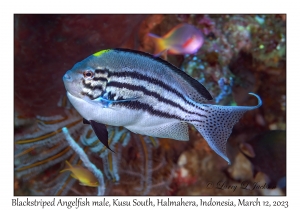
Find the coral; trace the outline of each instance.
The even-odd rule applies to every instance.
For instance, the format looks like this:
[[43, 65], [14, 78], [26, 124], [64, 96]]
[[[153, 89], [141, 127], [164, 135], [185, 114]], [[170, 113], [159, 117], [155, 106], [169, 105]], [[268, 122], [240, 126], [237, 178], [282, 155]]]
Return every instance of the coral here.
[[[92, 171], [96, 173], [99, 178], [100, 187], [106, 186], [105, 194], [116, 195], [146, 195], [153, 194], [168, 195], [170, 190], [168, 187], [171, 183], [173, 177], [175, 164], [172, 160], [173, 155], [167, 155], [170, 146], [165, 145], [166, 150], [159, 148], [159, 140], [155, 138], [131, 134], [128, 129], [108, 126], [109, 138], [109, 145], [115, 152], [114, 154], [104, 146], [97, 138], [90, 125], [83, 125], [82, 119], [76, 111], [65, 104], [65, 115], [61, 116], [53, 116], [49, 117], [37, 116], [35, 122], [25, 130], [15, 135], [15, 172], [16, 178], [15, 182], [16, 186], [22, 185], [22, 187], [27, 186], [28, 192], [17, 187], [15, 193], [18, 195], [28, 194], [37, 195], [100, 195], [104, 194], [103, 188], [99, 188], [98, 193], [95, 190], [88, 187], [80, 186], [76, 180], [70, 177], [69, 173], [58, 173], [63, 169], [66, 159], [73, 165], [80, 164], [82, 159], [84, 165]], [[100, 171], [104, 171], [106, 182], [102, 180]], [[97, 164], [91, 167], [90, 161]], [[84, 154], [81, 148], [84, 148]]]
[[67, 128], [63, 126], [62, 130], [66, 138], [66, 139], [71, 147], [76, 153], [80, 158], [81, 160], [88, 169], [93, 172], [93, 173], [98, 180], [99, 185], [98, 190], [98, 194], [96, 195], [104, 195], [105, 189], [105, 187], [103, 175], [101, 171], [92, 163], [90, 161], [84, 150], [81, 148], [71, 136]]
[[222, 76], [222, 78], [218, 80], [219, 88], [220, 86], [221, 92], [219, 94], [215, 99], [216, 103], [218, 103], [222, 100], [227, 96], [231, 94], [232, 92], [233, 80], [230, 76], [229, 81], [229, 83], [227, 84], [225, 84], [225, 80]]

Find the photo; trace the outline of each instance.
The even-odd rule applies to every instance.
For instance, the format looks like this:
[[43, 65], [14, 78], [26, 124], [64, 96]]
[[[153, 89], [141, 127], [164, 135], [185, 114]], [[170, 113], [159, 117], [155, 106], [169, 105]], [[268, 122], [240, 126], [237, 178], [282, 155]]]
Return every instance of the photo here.
[[14, 196], [225, 196], [286, 196], [286, 22], [287, 14], [253, 14], [14, 14], [14, 171]]

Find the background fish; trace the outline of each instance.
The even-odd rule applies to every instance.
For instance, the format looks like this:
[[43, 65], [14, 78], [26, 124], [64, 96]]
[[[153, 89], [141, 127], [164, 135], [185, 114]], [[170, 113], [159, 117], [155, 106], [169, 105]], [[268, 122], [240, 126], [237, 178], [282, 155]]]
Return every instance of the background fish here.
[[155, 56], [158, 56], [165, 51], [166, 51], [171, 54], [192, 54], [197, 52], [198, 50], [202, 45], [204, 41], [204, 36], [201, 31], [192, 25], [186, 24], [179, 24], [170, 31], [165, 35], [161, 37], [158, 36], [150, 33], [148, 34], [153, 40], [155, 44], [155, 53], [154, 51]]
[[82, 166], [78, 165], [76, 166], [72, 166], [67, 160], [66, 162], [69, 167], [61, 171], [61, 172], [70, 171], [72, 172], [71, 176], [76, 179], [79, 180], [81, 185], [93, 187], [98, 187], [99, 185], [97, 178], [96, 178], [92, 172]]
[[189, 140], [188, 129], [188, 124], [192, 124], [202, 135], [213, 150], [227, 161], [230, 162], [226, 154], [226, 142], [231, 132], [233, 126], [245, 112], [259, 107], [262, 103], [259, 97], [253, 94], [258, 98], [259, 102], [257, 106], [233, 106], [229, 107], [207, 104], [212, 98], [210, 94], [202, 84], [171, 64], [159, 58], [156, 58], [149, 54], [137, 51], [122, 49], [113, 49], [109, 50], [103, 50], [92, 55], [77, 64], [63, 76], [63, 80], [67, 91], [67, 95], [70, 101], [77, 110], [86, 120], [90, 122], [97, 136], [108, 147], [108, 142], [104, 124], [116, 126], [123, 126], [132, 132], [155, 137], [168, 138], [185, 141]]

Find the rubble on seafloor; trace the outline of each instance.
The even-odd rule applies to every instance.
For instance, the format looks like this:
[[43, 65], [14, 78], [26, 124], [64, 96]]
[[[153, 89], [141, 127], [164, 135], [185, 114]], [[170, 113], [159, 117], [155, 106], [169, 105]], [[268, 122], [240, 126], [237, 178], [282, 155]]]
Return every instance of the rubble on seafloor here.
[[[78, 156], [68, 146], [61, 131], [63, 126], [69, 126], [70, 134], [85, 151], [93, 163], [104, 173], [106, 190], [105, 195], [281, 195], [286, 194], [286, 164], [285, 153], [286, 147], [260, 144], [261, 135], [270, 132], [276, 135], [266, 141], [277, 141], [285, 146], [286, 113], [286, 15], [267, 14], [235, 15], [216, 14], [212, 15], [197, 14], [189, 15], [162, 14], [148, 15], [44, 15], [15, 14], [14, 19], [14, 54], [15, 168], [14, 195], [97, 195], [96, 189], [82, 186], [67, 173], [58, 173], [65, 167], [65, 159], [74, 164], [82, 164]], [[227, 144], [227, 153], [232, 164], [230, 165], [210, 149], [203, 137], [193, 128], [189, 129], [190, 141], [184, 142], [167, 139], [152, 139], [132, 133], [122, 128], [109, 128], [112, 133], [110, 137], [115, 143], [116, 154], [111, 154], [105, 149], [96, 150], [94, 144], [85, 144], [82, 139], [94, 141], [95, 136], [89, 126], [83, 125], [79, 114], [65, 101], [62, 75], [76, 63], [89, 55], [102, 49], [121, 47], [144, 51], [150, 53], [154, 52], [154, 45], [146, 34], [153, 33], [162, 36], [180, 23], [192, 24], [203, 32], [205, 39], [203, 46], [194, 55], [167, 55], [166, 59], [202, 83], [215, 99], [212, 103], [231, 106], [238, 105], [256, 105], [256, 99], [247, 94], [252, 91], [261, 97], [263, 104], [260, 108], [246, 113], [234, 127]], [[265, 166], [272, 157], [280, 158], [280, 173]], [[269, 155], [270, 159], [264, 159], [265, 154]], [[278, 137], [278, 130], [282, 131]]]

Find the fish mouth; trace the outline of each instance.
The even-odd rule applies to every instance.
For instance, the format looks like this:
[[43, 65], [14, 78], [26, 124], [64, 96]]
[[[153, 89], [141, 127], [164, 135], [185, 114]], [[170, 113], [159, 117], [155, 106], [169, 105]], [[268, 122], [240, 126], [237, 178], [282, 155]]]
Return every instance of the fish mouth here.
[[70, 77], [71, 73], [70, 70], [66, 72], [63, 77], [63, 81], [66, 82], [72, 82], [73, 80], [71, 76]]
[[80, 88], [76, 83], [76, 78], [74, 78], [74, 74], [72, 78], [71, 74], [72, 76], [72, 72], [70, 70], [68, 71], [64, 74], [64, 75], [62, 79], [63, 79], [63, 81], [65, 88], [67, 92], [67, 94], [69, 94], [75, 97], [79, 98], [82, 96], [79, 93], [81, 89]]

